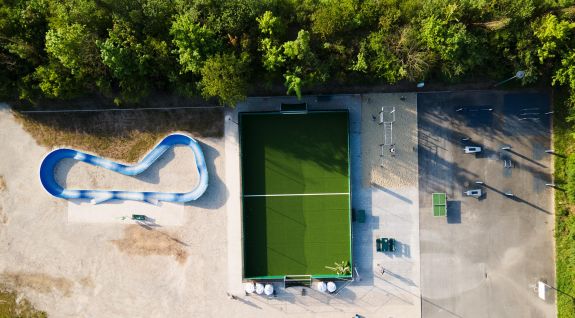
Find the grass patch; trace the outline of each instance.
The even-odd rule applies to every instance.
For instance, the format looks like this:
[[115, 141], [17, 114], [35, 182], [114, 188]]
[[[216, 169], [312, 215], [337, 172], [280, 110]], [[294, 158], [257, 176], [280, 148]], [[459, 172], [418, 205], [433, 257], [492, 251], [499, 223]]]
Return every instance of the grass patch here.
[[0, 289], [0, 317], [23, 318], [42, 318], [47, 317], [46, 313], [35, 309], [28, 300], [18, 298], [16, 293], [14, 292]]
[[[555, 227], [556, 249], [556, 265], [557, 289], [562, 292], [557, 293], [558, 318], [575, 318], [575, 300], [570, 296], [575, 296], [575, 199], [568, 195], [568, 191], [555, 191], [555, 213], [556, 220]], [[565, 101], [565, 96], [558, 96], [554, 106], [554, 150], [557, 154], [554, 158], [554, 171], [555, 183], [566, 189], [573, 188], [575, 181], [571, 177], [575, 169], [573, 162], [575, 155], [574, 137], [575, 125], [565, 120], [569, 116]]]
[[243, 199], [244, 217], [244, 271], [246, 277], [297, 275], [335, 275], [337, 274], [325, 266], [333, 266], [335, 262], [351, 262], [350, 242], [349, 198], [346, 194], [338, 196], [307, 196], [285, 197], [251, 197]]
[[[243, 195], [293, 194], [291, 196], [243, 197], [244, 252], [244, 277], [282, 277], [286, 275], [328, 275], [332, 277], [337, 274], [325, 266], [332, 266], [336, 263], [351, 263], [349, 199], [348, 112], [311, 112], [306, 114], [281, 115], [274, 113], [244, 114], [240, 115]], [[333, 195], [304, 196], [299, 194], [315, 194], [320, 193]]]
[[49, 147], [65, 146], [95, 153], [101, 156], [126, 162], [135, 162], [139, 159], [167, 134], [177, 131], [188, 133], [196, 137], [223, 137], [223, 108], [205, 108], [203, 109], [158, 110], [119, 111], [103, 112], [49, 113], [40, 113], [26, 114], [15, 112], [17, 118], [26, 130], [41, 145]]

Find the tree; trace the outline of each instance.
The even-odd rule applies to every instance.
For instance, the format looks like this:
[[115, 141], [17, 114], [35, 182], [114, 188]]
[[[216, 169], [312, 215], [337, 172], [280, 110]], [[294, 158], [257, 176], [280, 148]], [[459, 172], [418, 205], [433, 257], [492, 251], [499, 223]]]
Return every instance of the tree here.
[[285, 84], [288, 89], [287, 93], [295, 92], [299, 99], [301, 97], [301, 87], [305, 84], [314, 82], [324, 80], [321, 68], [317, 66], [320, 64], [316, 56], [311, 49], [310, 40], [310, 33], [304, 30], [300, 30], [295, 40], [283, 43], [283, 54], [286, 59], [287, 70], [283, 75], [286, 80]]
[[262, 61], [264, 68], [269, 71], [274, 71], [280, 68], [285, 62], [286, 58], [283, 53], [283, 49], [280, 44], [280, 37], [285, 31], [285, 26], [279, 18], [274, 16], [271, 11], [266, 11], [264, 14], [256, 19], [258, 23], [260, 32], [266, 36], [260, 40], [260, 51], [263, 51]]
[[566, 46], [571, 37], [572, 30], [575, 28], [575, 23], [564, 20], [559, 20], [554, 14], [548, 14], [532, 25], [534, 35], [539, 40], [540, 45], [537, 49], [537, 54], [541, 63], [544, 63], [546, 60], [555, 58], [559, 54], [563, 52], [567, 49]]
[[105, 71], [100, 56], [98, 48], [96, 45], [96, 37], [82, 25], [76, 24], [60, 26], [54, 29], [50, 29], [46, 34], [46, 50], [53, 58], [57, 59], [62, 66], [69, 69], [70, 73], [80, 80], [86, 77], [99, 78], [103, 76]]
[[279, 17], [274, 16], [271, 11], [266, 11], [263, 15], [255, 19], [258, 23], [259, 28], [260, 32], [270, 37], [274, 37], [276, 39], [280, 38], [284, 34], [286, 30], [284, 24]]
[[155, 78], [160, 77], [166, 72], [161, 70], [162, 61], [167, 56], [168, 52], [166, 43], [161, 41], [155, 41], [152, 37], [147, 37], [144, 41], [140, 41], [135, 30], [125, 21], [116, 17], [113, 28], [109, 30], [109, 37], [104, 41], [97, 41], [102, 61], [109, 69], [112, 75], [118, 82], [124, 99], [131, 101], [135, 101], [149, 93]]
[[171, 27], [170, 32], [173, 38], [172, 42], [177, 48], [173, 51], [177, 54], [181, 70], [181, 73], [199, 73], [208, 57], [220, 51], [221, 45], [214, 32], [205, 26], [195, 21], [191, 14], [187, 13], [177, 16]]
[[359, 54], [368, 56], [367, 69], [374, 77], [382, 78], [391, 83], [395, 83], [404, 77], [405, 73], [398, 58], [392, 51], [388, 42], [388, 37], [387, 32], [381, 30], [377, 32], [371, 33], [361, 47]]
[[[300, 77], [289, 71], [284, 75], [285, 79], [285, 85], [287, 88], [287, 92], [288, 96], [291, 92], [295, 93], [298, 99], [301, 99], [302, 96], [301, 91], [302, 84], [302, 80]], [[297, 69], [296, 72], [298, 71]]]
[[457, 21], [451, 12], [444, 17], [432, 16], [425, 19], [422, 22], [420, 38], [427, 47], [430, 50], [439, 57], [441, 72], [449, 78], [459, 77], [475, 66], [481, 63], [481, 57], [475, 49], [476, 45], [476, 40], [467, 30], [465, 25]]
[[77, 24], [82, 26], [86, 29], [95, 34], [102, 34], [106, 32], [107, 28], [111, 26], [112, 22], [112, 18], [110, 12], [105, 8], [107, 7], [102, 1], [82, 0], [67, 0], [65, 1], [45, 1], [49, 9], [49, 20], [51, 28], [57, 28], [61, 26], [72, 25]]
[[76, 96], [82, 93], [82, 83], [78, 81], [74, 75], [70, 73], [70, 70], [66, 68], [56, 61], [54, 61], [46, 65], [42, 65], [37, 68], [34, 74], [34, 78], [39, 82], [39, 87], [46, 97], [64, 99]]
[[[568, 85], [573, 93], [575, 93], [575, 52], [571, 51], [564, 56], [561, 60], [561, 63], [557, 70], [553, 76], [553, 84]], [[575, 94], [572, 95], [575, 96]]]
[[339, 36], [346, 33], [349, 34], [361, 24], [359, 18], [356, 14], [359, 10], [359, 4], [357, 0], [328, 0], [320, 2], [317, 8], [311, 17], [312, 23], [312, 31], [320, 35], [324, 40], [332, 37]]
[[245, 74], [245, 62], [232, 54], [218, 54], [208, 58], [202, 67], [201, 72], [202, 78], [199, 83], [201, 90], [203, 96], [207, 98], [213, 97], [217, 97], [221, 104], [234, 107], [236, 103], [246, 98], [246, 92], [247, 88]]
[[44, 50], [44, 41], [48, 23], [46, 5], [40, 0], [0, 0], [0, 86], [2, 90], [1, 94], [7, 97], [12, 98], [19, 96], [23, 98], [34, 98], [38, 92], [38, 88], [34, 73], [37, 67], [45, 63], [47, 59]]

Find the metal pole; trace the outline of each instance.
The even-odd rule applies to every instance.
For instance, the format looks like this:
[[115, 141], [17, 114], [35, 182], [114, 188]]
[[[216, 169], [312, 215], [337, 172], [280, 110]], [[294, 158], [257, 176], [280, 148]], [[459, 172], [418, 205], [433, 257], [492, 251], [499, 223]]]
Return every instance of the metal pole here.
[[493, 87], [496, 87], [503, 84], [516, 78], [516, 76], [512, 76], [514, 77], [509, 78], [494, 85]]
[[514, 76], [510, 78], [500, 82], [494, 85], [493, 87], [496, 87], [503, 84], [516, 78], [521, 79], [525, 77], [525, 71], [518, 71]]

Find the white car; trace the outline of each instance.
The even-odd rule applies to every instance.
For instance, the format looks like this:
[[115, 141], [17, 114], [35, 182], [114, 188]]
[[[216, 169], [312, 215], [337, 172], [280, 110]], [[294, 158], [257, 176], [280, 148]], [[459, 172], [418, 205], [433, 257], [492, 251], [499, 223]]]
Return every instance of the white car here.
[[478, 198], [482, 196], [482, 190], [480, 189], [473, 189], [464, 192], [464, 195], [472, 197]]
[[464, 152], [467, 154], [474, 153], [478, 153], [482, 151], [482, 148], [478, 146], [467, 146], [464, 148]]

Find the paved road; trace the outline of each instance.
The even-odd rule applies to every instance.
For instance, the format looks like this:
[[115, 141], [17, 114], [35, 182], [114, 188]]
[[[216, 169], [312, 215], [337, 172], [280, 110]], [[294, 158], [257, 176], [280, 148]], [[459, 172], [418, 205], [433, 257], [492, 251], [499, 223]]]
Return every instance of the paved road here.
[[[420, 219], [422, 310], [423, 317], [556, 317], [555, 295], [549, 293], [547, 302], [540, 300], [532, 288], [540, 278], [554, 284], [554, 260], [552, 191], [544, 185], [550, 180], [550, 157], [545, 152], [550, 146], [549, 103], [547, 95], [494, 92], [422, 93], [418, 97]], [[432, 217], [431, 192], [446, 192], [448, 197], [448, 217]], [[479, 200], [463, 196], [462, 191], [480, 187], [486, 194]], [[465, 145], [481, 146], [484, 151], [478, 155], [462, 153]], [[510, 163], [513, 168], [504, 168], [504, 162]], [[516, 196], [510, 199], [504, 193], [512, 193]], [[477, 186], [474, 181], [483, 181], [484, 185]], [[500, 150], [509, 145], [512, 150]]]

